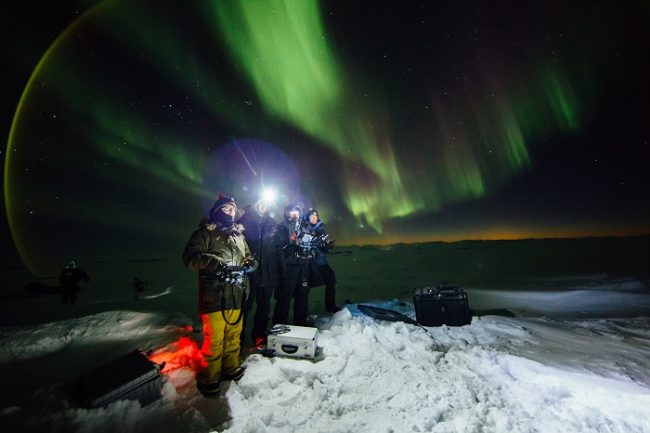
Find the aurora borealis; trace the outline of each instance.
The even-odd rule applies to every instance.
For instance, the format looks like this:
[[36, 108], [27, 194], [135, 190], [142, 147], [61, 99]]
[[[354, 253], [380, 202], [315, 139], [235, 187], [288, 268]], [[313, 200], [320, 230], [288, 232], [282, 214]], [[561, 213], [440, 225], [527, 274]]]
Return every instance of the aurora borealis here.
[[[57, 3], [58, 13], [25, 4], [3, 51], [6, 60], [31, 47], [20, 39], [38, 40], [46, 49], [28, 54], [24, 64], [16, 65], [15, 99], [5, 101], [8, 124], [4, 169], [4, 202], [11, 239], [24, 263], [35, 273], [48, 261], [62, 262], [66, 257], [175, 254], [218, 192], [232, 193], [242, 206], [255, 200], [263, 185], [281, 190], [280, 210], [288, 200], [300, 200], [319, 209], [339, 244], [594, 235], [630, 235], [650, 232], [649, 180], [648, 67], [650, 11], [641, 1], [628, 4], [546, 2], [542, 5], [510, 3], [364, 2], [289, 0], [214, 2], [106, 1]], [[51, 27], [29, 28], [30, 15], [52, 16]]]

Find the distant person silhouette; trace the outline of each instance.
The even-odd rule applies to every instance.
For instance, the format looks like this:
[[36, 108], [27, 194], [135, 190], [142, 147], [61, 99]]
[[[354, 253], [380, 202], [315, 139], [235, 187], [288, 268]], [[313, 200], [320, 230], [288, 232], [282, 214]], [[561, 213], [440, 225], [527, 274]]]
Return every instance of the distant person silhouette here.
[[147, 281], [142, 280], [138, 277], [134, 277], [132, 284], [132, 287], [136, 293], [135, 294], [135, 298], [137, 299], [139, 293], [144, 292], [145, 289], [147, 285]]
[[76, 304], [76, 294], [80, 289], [79, 284], [82, 280], [86, 282], [90, 281], [88, 274], [77, 267], [75, 260], [71, 260], [66, 263], [59, 277], [59, 284], [61, 289], [62, 299], [62, 303], [65, 304], [69, 302], [72, 304]]

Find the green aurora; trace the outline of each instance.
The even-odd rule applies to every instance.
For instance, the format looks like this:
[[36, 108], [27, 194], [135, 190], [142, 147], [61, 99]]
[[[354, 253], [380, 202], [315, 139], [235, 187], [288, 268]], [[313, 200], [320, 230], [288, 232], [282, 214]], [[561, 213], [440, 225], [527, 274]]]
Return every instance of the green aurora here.
[[[595, 90], [589, 87], [597, 78], [584, 79], [584, 70], [541, 53], [523, 69], [506, 61], [488, 68], [466, 60], [464, 65], [474, 79], [470, 86], [461, 76], [441, 77], [432, 73], [430, 79], [418, 83], [419, 93], [398, 100], [380, 84], [382, 77], [337, 50], [332, 24], [324, 19], [323, 5], [316, 1], [294, 0], [198, 2], [187, 8], [170, 3], [158, 8], [154, 2], [129, 3], [123, 0], [107, 0], [97, 3], [57, 37], [33, 71], [17, 107], [7, 145], [4, 182], [5, 205], [12, 235], [22, 259], [35, 274], [44, 258], [58, 253], [36, 241], [43, 220], [90, 225], [113, 230], [143, 231], [167, 239], [183, 239], [188, 229], [187, 216], [179, 216], [178, 206], [193, 219], [200, 213], [198, 201], [215, 196], [214, 186], [205, 183], [206, 159], [232, 136], [256, 137], [273, 143], [292, 156], [295, 141], [321, 155], [331, 155], [322, 172], [338, 173], [326, 192], [317, 185], [302, 185], [320, 207], [355, 219], [355, 225], [334, 224], [341, 242], [369, 239], [400, 239], [393, 222], [442, 211], [451, 204], [486, 198], [536, 165], [531, 155], [542, 137], [579, 135]], [[152, 207], [169, 216], [153, 220], [147, 216]], [[434, 58], [422, 62], [423, 76]], [[331, 197], [340, 197], [344, 210]], [[161, 205], [173, 201], [177, 208]]]

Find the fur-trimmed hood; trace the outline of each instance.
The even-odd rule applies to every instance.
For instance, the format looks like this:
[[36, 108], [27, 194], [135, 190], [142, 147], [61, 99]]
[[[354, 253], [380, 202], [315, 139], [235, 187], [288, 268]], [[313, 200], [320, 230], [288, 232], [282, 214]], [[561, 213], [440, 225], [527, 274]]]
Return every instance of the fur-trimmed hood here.
[[218, 223], [212, 223], [208, 218], [203, 218], [199, 223], [199, 228], [205, 228], [210, 231], [217, 230], [217, 229], [226, 234], [231, 236], [243, 234], [245, 229], [243, 225], [235, 223], [232, 227], [228, 228], [224, 228], [222, 224]]

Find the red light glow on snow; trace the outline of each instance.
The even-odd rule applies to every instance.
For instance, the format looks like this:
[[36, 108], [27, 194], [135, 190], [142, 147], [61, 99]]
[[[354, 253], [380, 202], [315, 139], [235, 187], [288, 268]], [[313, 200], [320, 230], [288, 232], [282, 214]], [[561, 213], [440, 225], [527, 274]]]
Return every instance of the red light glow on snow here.
[[150, 360], [158, 364], [165, 363], [161, 373], [167, 373], [183, 367], [188, 367], [197, 372], [208, 365], [202, 353], [195, 342], [190, 337], [181, 337], [178, 341], [170, 344], [164, 348], [159, 350], [150, 356]]

